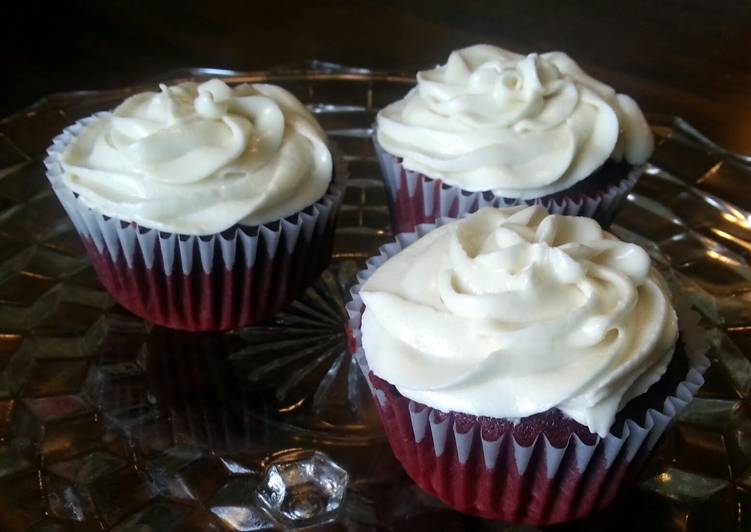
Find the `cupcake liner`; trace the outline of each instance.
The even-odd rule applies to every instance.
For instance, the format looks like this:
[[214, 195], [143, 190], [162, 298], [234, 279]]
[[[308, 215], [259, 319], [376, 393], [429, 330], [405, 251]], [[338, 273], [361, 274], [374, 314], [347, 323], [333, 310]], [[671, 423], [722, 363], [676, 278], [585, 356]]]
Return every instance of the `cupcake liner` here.
[[255, 226], [237, 225], [220, 233], [207, 236], [186, 235], [163, 232], [106, 216], [88, 207], [63, 183], [61, 157], [64, 150], [84, 127], [107, 113], [98, 113], [67, 128], [53, 140], [45, 160], [47, 175], [53, 189], [79, 234], [101, 282], [118, 303], [139, 316], [166, 327], [193, 331], [226, 330], [268, 319], [290, 302], [326, 268], [330, 258], [336, 217], [347, 179], [346, 169], [340, 159], [335, 157], [335, 176], [325, 195], [303, 211], [279, 221]]
[[384, 428], [394, 453], [407, 472], [420, 487], [456, 510], [488, 518], [540, 525], [557, 523], [582, 517], [596, 510], [608, 508], [619, 495], [633, 484], [655, 445], [670, 425], [691, 400], [704, 381], [703, 375], [710, 363], [706, 355], [708, 344], [706, 333], [698, 326], [699, 316], [690, 309], [690, 302], [676, 296], [674, 303], [680, 317], [680, 339], [688, 359], [689, 370], [672, 394], [666, 397], [660, 409], [649, 408], [642, 419], [627, 419], [618, 435], [613, 432], [588, 444], [573, 433], [563, 447], [554, 446], [545, 434], [541, 434], [529, 445], [520, 442], [512, 432], [500, 434], [485, 430], [481, 423], [458, 419], [455, 413], [445, 413], [405, 398], [389, 384], [371, 373], [361, 345], [361, 316], [364, 309], [359, 293], [361, 286], [381, 264], [431, 230], [454, 220], [442, 218], [434, 225], [419, 225], [415, 233], [397, 235], [395, 242], [382, 246], [379, 255], [368, 260], [366, 269], [358, 275], [358, 284], [351, 290], [352, 298], [346, 307], [353, 354], [365, 376], [379, 409]]
[[403, 167], [399, 158], [385, 151], [378, 142], [374, 131], [373, 141], [386, 188], [394, 233], [411, 232], [418, 225], [426, 223], [431, 224], [441, 217], [456, 217], [473, 212], [483, 207], [507, 207], [525, 204], [529, 205], [538, 204], [543, 205], [552, 214], [589, 217], [595, 219], [604, 227], [608, 227], [614, 218], [623, 202], [643, 171], [643, 166], [634, 167], [625, 178], [593, 195], [560, 198], [551, 196], [525, 200], [498, 196], [491, 191], [468, 191]]

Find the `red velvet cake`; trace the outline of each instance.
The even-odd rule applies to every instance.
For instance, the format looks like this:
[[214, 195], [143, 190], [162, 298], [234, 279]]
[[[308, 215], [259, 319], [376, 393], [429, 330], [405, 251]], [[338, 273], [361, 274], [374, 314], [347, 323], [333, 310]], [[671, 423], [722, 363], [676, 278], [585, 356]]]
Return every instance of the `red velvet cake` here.
[[81, 237], [103, 285], [118, 302], [137, 315], [164, 326], [191, 331], [225, 330], [268, 319], [298, 296], [326, 267], [330, 254], [336, 217], [348, 176], [341, 160], [333, 156], [325, 134], [311, 113], [293, 95], [280, 87], [262, 84], [230, 86], [216, 79], [199, 84], [190, 82], [132, 96], [110, 113], [101, 113], [76, 123], [54, 139], [46, 162], [48, 178]]
[[411, 231], [420, 223], [432, 223], [440, 217], [455, 217], [487, 207], [540, 204], [551, 213], [591, 217], [607, 228], [639, 176], [654, 147], [653, 135], [638, 105], [629, 97], [590, 77], [568, 56], [561, 52], [518, 54], [490, 45], [475, 45], [452, 52], [446, 64], [416, 73], [416, 87], [400, 100], [385, 107], [377, 115], [374, 142], [387, 191], [395, 233]]
[[552, 215], [540, 206], [481, 210], [460, 221], [443, 219], [436, 225], [420, 225], [416, 233], [402, 234], [367, 263], [347, 307], [354, 354], [368, 380], [393, 452], [418, 486], [459, 511], [494, 519], [542, 525], [572, 520], [610, 506], [633, 482], [662, 434], [703, 383], [706, 344], [695, 314], [673, 293], [641, 247], [619, 241], [591, 219]]

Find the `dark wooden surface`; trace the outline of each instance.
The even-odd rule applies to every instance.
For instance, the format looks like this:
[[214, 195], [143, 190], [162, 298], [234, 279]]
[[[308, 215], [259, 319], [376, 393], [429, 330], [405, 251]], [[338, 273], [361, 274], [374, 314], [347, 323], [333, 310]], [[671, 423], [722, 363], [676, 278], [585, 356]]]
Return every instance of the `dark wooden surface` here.
[[681, 115], [728, 148], [751, 153], [751, 2], [743, 0], [583, 1], [555, 2], [462, 0], [404, 1], [393, 0], [221, 2], [187, 1], [179, 2], [15, 2], [4, 7], [0, 45], [4, 80], [0, 101], [0, 115], [6, 115], [53, 91], [110, 88], [149, 78], [179, 66], [206, 66], [258, 69], [315, 58], [351, 65], [387, 69], [414, 69], [444, 62], [450, 50], [479, 42], [494, 43], [520, 52], [566, 50], [589, 72], [637, 99], [648, 112]]

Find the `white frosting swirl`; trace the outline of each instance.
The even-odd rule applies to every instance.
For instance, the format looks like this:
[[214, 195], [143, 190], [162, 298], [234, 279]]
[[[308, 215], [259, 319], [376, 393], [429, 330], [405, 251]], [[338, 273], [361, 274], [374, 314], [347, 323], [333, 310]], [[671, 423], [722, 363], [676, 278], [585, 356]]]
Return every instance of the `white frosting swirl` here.
[[252, 225], [277, 220], [303, 209], [323, 197], [332, 177], [332, 156], [326, 144], [326, 135], [314, 118], [292, 94], [278, 86], [259, 84], [230, 87], [218, 79], [199, 84], [189, 82], [170, 87], [162, 85], [160, 93], [146, 92], [128, 98], [110, 114], [105, 115], [83, 130], [63, 153], [64, 182], [90, 207], [104, 214], [147, 227], [175, 233], [204, 235], [220, 232], [237, 223]]
[[404, 167], [470, 191], [490, 190], [503, 197], [529, 199], [551, 194], [570, 187], [591, 174], [610, 158], [636, 165], [645, 162], [653, 150], [653, 137], [641, 110], [633, 100], [586, 75], [570, 57], [560, 52], [520, 55], [490, 45], [478, 45], [452, 52], [446, 65], [418, 73], [416, 87], [403, 99], [384, 108], [377, 116], [377, 140], [386, 151], [403, 159]]
[[664, 372], [672, 356], [677, 334], [677, 319], [664, 283], [643, 248], [618, 240], [589, 218], [549, 215], [542, 206], [501, 209], [485, 208], [461, 221], [437, 228], [381, 265], [360, 291], [365, 307], [362, 322], [362, 341], [368, 364], [375, 374], [396, 386], [404, 396], [437, 409], [498, 418], [520, 418], [555, 408], [604, 437], [613, 423], [617, 412], [631, 399], [645, 392]]

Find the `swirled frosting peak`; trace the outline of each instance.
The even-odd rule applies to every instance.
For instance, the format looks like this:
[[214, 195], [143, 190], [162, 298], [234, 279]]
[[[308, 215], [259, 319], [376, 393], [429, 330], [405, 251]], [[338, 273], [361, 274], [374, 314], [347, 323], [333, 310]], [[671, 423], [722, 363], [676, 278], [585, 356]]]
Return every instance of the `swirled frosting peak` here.
[[136, 94], [126, 100], [111, 113], [102, 116], [83, 129], [63, 153], [64, 182], [89, 206], [107, 215], [164, 231], [200, 235], [220, 232], [237, 223], [258, 224], [279, 219], [304, 209], [323, 196], [332, 178], [332, 159], [324, 133], [314, 118], [294, 96], [280, 87], [264, 84], [229, 86], [220, 80], [214, 79], [201, 84], [189, 82], [169, 87], [161, 85], [160, 91]]
[[396, 386], [404, 396], [437, 409], [498, 418], [520, 418], [556, 408], [601, 436], [607, 435], [617, 412], [628, 400], [645, 392], [664, 372], [671, 357], [677, 336], [677, 319], [663, 281], [642, 248], [616, 239], [591, 219], [551, 215], [542, 206], [502, 209], [484, 208], [465, 219], [437, 228], [381, 265], [362, 287], [363, 304], [362, 343], [371, 371]]
[[529, 199], [561, 191], [586, 178], [610, 158], [640, 164], [646, 161], [653, 149], [653, 138], [642, 112], [633, 100], [586, 75], [570, 57], [561, 52], [521, 55], [488, 45], [477, 45], [452, 52], [446, 65], [417, 73], [417, 86], [403, 99], [384, 108], [377, 116], [377, 139], [385, 150], [401, 158], [406, 168], [470, 191], [491, 190], [503, 197]]

